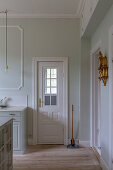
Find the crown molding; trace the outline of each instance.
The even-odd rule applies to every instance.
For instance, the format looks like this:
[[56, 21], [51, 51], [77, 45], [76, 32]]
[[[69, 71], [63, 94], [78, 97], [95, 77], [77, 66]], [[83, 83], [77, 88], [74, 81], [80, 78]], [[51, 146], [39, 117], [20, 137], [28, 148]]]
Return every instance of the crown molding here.
[[80, 0], [78, 8], [76, 15], [80, 18], [81, 16], [82, 11], [84, 7], [85, 1], [87, 0]]
[[[8, 14], [8, 18], [80, 18], [80, 16], [76, 14], [61, 14], [63, 13], [59, 14], [61, 13], [57, 14], [50, 14], [44, 13], [46, 14], [42, 13], [44, 14], [40, 13], [31, 14], [33, 13], [29, 14], [31, 13], [23, 13], [15, 14], [17, 13], [13, 14]], [[4, 16], [0, 16], [0, 18], [4, 18]]]
[[[87, 1], [85, 0], [78, 0], [78, 3], [73, 6], [74, 9], [75, 7], [74, 11], [73, 11], [69, 13], [65, 13], [65, 12], [63, 9], [59, 14], [58, 12], [54, 13], [53, 11], [53, 13], [49, 13], [49, 11], [44, 13], [45, 12], [34, 11], [36, 12], [32, 11], [30, 12], [29, 10], [29, 13], [26, 9], [26, 11], [21, 11], [21, 9], [18, 11], [15, 10], [17, 9], [8, 9], [8, 17], [11, 18], [80, 18], [81, 14], [81, 11], [83, 7], [84, 1]], [[4, 18], [4, 14], [2, 14], [1, 13], [0, 18]], [[1, 11], [6, 11], [2, 9]]]

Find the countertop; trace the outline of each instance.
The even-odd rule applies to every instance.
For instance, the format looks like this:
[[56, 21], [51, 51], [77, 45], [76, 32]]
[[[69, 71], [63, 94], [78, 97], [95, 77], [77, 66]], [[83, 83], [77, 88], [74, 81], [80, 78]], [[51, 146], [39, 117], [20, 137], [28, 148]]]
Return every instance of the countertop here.
[[0, 127], [1, 127], [6, 124], [10, 121], [12, 120], [12, 121], [14, 120], [10, 118], [7, 120], [0, 120]]
[[24, 106], [7, 106], [9, 107], [0, 108], [0, 112], [1, 112], [5, 111], [3, 112], [8, 111], [10, 112], [11, 110], [11, 112], [16, 111], [14, 112], [18, 111], [16, 112], [21, 111], [23, 111], [28, 108]]

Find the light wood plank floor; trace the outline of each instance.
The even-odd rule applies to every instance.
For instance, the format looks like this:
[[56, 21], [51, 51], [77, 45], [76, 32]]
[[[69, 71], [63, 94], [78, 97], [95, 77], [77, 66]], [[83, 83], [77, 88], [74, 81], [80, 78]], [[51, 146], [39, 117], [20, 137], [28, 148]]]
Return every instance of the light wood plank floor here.
[[99, 163], [92, 149], [90, 148], [69, 149], [66, 148], [66, 146], [60, 145], [38, 145], [36, 146], [29, 146], [26, 152], [23, 156], [15, 156], [14, 159], [14, 170], [101, 170]]

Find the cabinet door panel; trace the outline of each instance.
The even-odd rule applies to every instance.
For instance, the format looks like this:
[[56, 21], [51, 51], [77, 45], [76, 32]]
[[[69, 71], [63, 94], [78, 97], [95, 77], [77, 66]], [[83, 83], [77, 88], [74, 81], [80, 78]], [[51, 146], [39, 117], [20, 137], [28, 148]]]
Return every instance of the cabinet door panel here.
[[13, 150], [20, 150], [20, 122], [14, 122], [13, 125]]

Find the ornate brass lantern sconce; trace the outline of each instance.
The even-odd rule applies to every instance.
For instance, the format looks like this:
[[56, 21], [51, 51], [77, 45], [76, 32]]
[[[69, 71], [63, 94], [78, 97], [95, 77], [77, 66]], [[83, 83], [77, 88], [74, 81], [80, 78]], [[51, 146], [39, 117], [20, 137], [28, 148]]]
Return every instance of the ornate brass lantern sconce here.
[[102, 80], [104, 84], [105, 87], [106, 85], [107, 80], [108, 78], [108, 63], [106, 55], [104, 58], [101, 52], [100, 50], [99, 55], [99, 69], [98, 67], [99, 73], [99, 81], [101, 81]]

